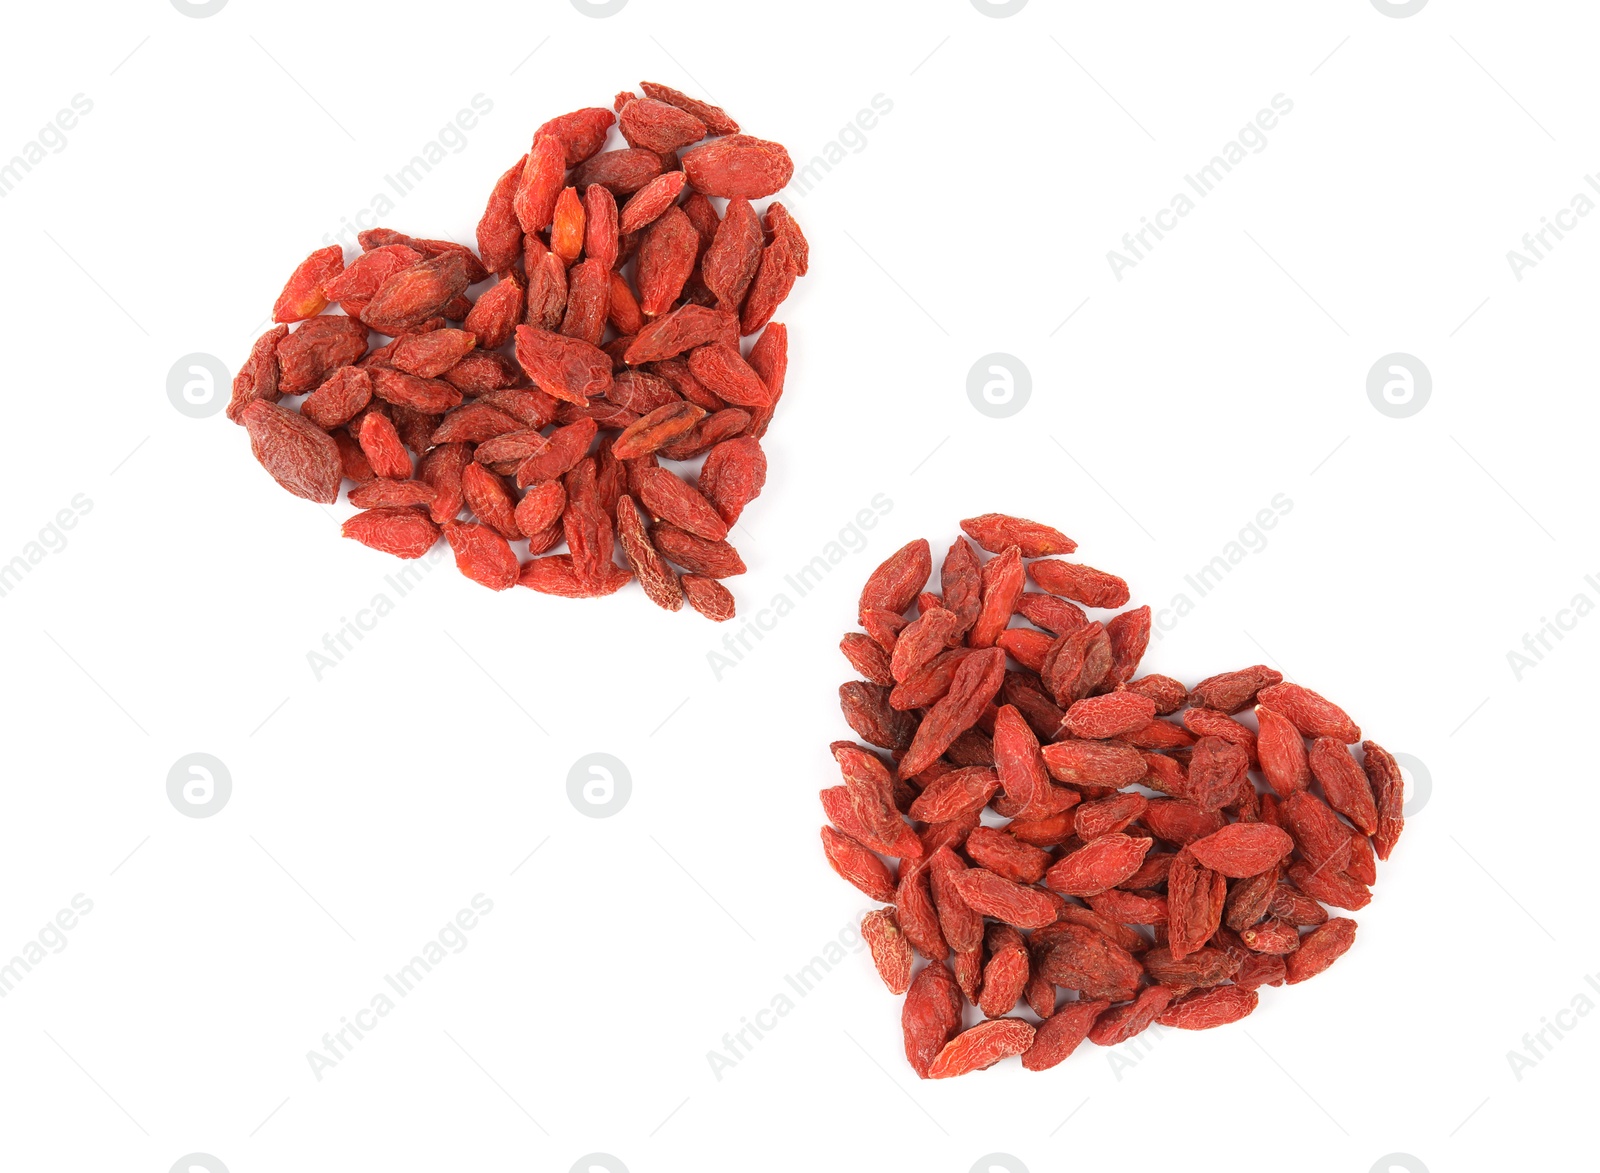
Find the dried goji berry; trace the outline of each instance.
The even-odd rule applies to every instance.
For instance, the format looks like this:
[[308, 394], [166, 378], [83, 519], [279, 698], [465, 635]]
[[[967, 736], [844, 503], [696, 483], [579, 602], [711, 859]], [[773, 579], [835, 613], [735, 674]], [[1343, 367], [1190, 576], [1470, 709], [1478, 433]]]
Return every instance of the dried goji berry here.
[[1222, 985], [1191, 993], [1171, 1004], [1158, 1018], [1161, 1025], [1189, 1030], [1206, 1029], [1238, 1021], [1252, 1012], [1258, 1004], [1259, 996], [1256, 990], [1238, 985]]
[[300, 413], [324, 430], [330, 430], [350, 420], [370, 402], [372, 395], [372, 380], [368, 370], [356, 367], [344, 367], [336, 371], [301, 403]]
[[452, 549], [458, 569], [467, 577], [493, 590], [505, 590], [516, 584], [518, 577], [518, 565], [516, 557], [507, 541], [487, 525], [448, 521], [441, 527]]
[[1244, 878], [1256, 876], [1271, 869], [1294, 849], [1294, 840], [1282, 829], [1263, 823], [1232, 823], [1188, 845], [1187, 850], [1204, 866], [1229, 878]]
[[1373, 741], [1367, 740], [1362, 743], [1364, 768], [1375, 796], [1377, 810], [1378, 826], [1373, 842], [1378, 860], [1387, 860], [1403, 830], [1404, 783], [1402, 774], [1394, 756]]
[[945, 752], [959, 735], [973, 726], [999, 690], [1004, 674], [1005, 655], [1002, 650], [990, 648], [974, 652], [957, 666], [948, 693], [934, 704], [920, 725], [901, 763], [902, 770], [909, 774], [917, 773]]
[[1261, 689], [1258, 695], [1259, 702], [1284, 715], [1303, 733], [1312, 737], [1330, 737], [1343, 744], [1350, 744], [1361, 740], [1360, 729], [1343, 710], [1311, 690], [1293, 683], [1277, 683]]
[[1303, 937], [1299, 948], [1285, 959], [1287, 969], [1286, 982], [1295, 984], [1321, 973], [1348, 950], [1353, 943], [1357, 924], [1346, 918], [1333, 918]]
[[735, 614], [735, 601], [728, 589], [715, 579], [695, 574], [684, 574], [681, 579], [685, 596], [691, 607], [705, 617], [715, 622], [722, 622], [733, 618]]
[[1015, 612], [1017, 602], [1023, 591], [1025, 577], [1019, 548], [1012, 545], [982, 567], [980, 582], [980, 603], [978, 613], [967, 633], [967, 646], [982, 648], [993, 647]]
[[[708, 540], [668, 523], [659, 523], [651, 529], [652, 539], [657, 547], [670, 562], [692, 573], [719, 580], [746, 573], [746, 567], [735, 548], [725, 541]], [[874, 681], [880, 685], [887, 682]]]
[[670, 310], [680, 295], [694, 267], [698, 254], [698, 235], [682, 209], [675, 206], [669, 208], [644, 229], [635, 265], [635, 279], [638, 287], [640, 307], [646, 318], [652, 318]]
[[1183, 848], [1173, 860], [1168, 877], [1168, 897], [1169, 915], [1168, 938], [1173, 957], [1178, 960], [1200, 949], [1219, 927], [1226, 896], [1226, 881], [1222, 875], [1200, 864], [1189, 848]]
[[587, 404], [589, 395], [604, 395], [612, 386], [612, 365], [605, 353], [591, 343], [550, 331], [523, 325], [515, 330], [517, 361], [540, 389], [560, 400], [581, 405]]
[[338, 245], [331, 245], [315, 251], [297, 266], [274, 305], [272, 321], [282, 323], [298, 322], [319, 315], [330, 299], [325, 285], [344, 270], [343, 248]]
[[894, 901], [895, 885], [885, 865], [871, 851], [828, 826], [821, 828], [823, 846], [830, 863], [838, 874], [873, 899], [886, 903]]
[[950, 971], [941, 962], [924, 966], [912, 981], [902, 1011], [902, 1026], [907, 1060], [920, 1078], [928, 1078], [931, 1066], [961, 1022], [963, 995]]
[[982, 868], [969, 868], [953, 877], [953, 883], [962, 900], [977, 913], [1023, 929], [1039, 928], [1056, 920], [1056, 909], [1048, 896], [1036, 889], [1015, 883]]
[[707, 454], [698, 481], [699, 489], [730, 527], [736, 523], [746, 507], [759, 496], [764, 486], [767, 472], [767, 460], [758, 440], [753, 437], [729, 438], [713, 446]]
[[867, 913], [861, 923], [861, 935], [867, 944], [878, 972], [890, 992], [897, 995], [906, 993], [911, 984], [914, 956], [911, 948], [895, 919], [893, 909], [883, 908]]
[[467, 259], [459, 252], [446, 252], [396, 272], [381, 284], [362, 312], [361, 321], [381, 333], [396, 336], [437, 315], [471, 284], [471, 273]]
[[1034, 1027], [1024, 1020], [1013, 1018], [994, 1018], [979, 1024], [958, 1035], [947, 1043], [930, 1065], [928, 1078], [946, 1078], [988, 1068], [1006, 1057], [1021, 1054], [1028, 1049], [1034, 1038]]
[[626, 234], [637, 232], [653, 222], [675, 204], [684, 189], [686, 178], [682, 171], [668, 171], [652, 180], [630, 197], [619, 213], [619, 233]]
[[[368, 330], [361, 321], [339, 316], [325, 315], [304, 322], [291, 333], [281, 337], [276, 347], [277, 371], [276, 391], [291, 395], [312, 391], [333, 372], [358, 360], [367, 350]], [[257, 398], [269, 398], [258, 393]]]
[[1319, 736], [1313, 741], [1308, 757], [1311, 773], [1321, 785], [1329, 806], [1347, 817], [1367, 836], [1377, 831], [1377, 814], [1372, 789], [1364, 772], [1340, 740], [1326, 736]]
[[302, 416], [261, 399], [255, 399], [245, 406], [239, 418], [249, 433], [252, 451], [258, 461], [281, 486], [297, 496], [325, 504], [336, 502], [342, 477], [342, 468], [338, 447], [327, 433]]
[[1154, 985], [1145, 988], [1134, 1000], [1103, 1012], [1088, 1033], [1089, 1040], [1097, 1045], [1109, 1047], [1119, 1045], [1146, 1029], [1161, 1015], [1173, 998], [1175, 991], [1166, 985]]
[[584, 189], [594, 184], [606, 187], [615, 195], [627, 195], [636, 191], [661, 174], [663, 167], [660, 154], [643, 148], [628, 148], [603, 152], [592, 156], [579, 165], [573, 179], [574, 185]]
[[786, 150], [779, 144], [741, 134], [730, 134], [711, 141], [685, 154], [682, 158], [683, 169], [696, 189], [711, 197], [758, 199], [772, 195], [788, 183], [793, 173], [793, 164]]
[[1129, 836], [1118, 832], [1104, 835], [1090, 841], [1053, 864], [1044, 875], [1044, 882], [1048, 887], [1068, 895], [1085, 896], [1114, 887], [1136, 871], [1152, 845], [1152, 839]]
[[979, 1008], [987, 1018], [999, 1018], [1009, 1013], [1021, 998], [1029, 977], [1029, 957], [1025, 940], [1018, 930], [1009, 925], [994, 924], [989, 926], [986, 936], [986, 951], [988, 958], [984, 965]]
[[1065, 1060], [1082, 1043], [1097, 1020], [1109, 1007], [1110, 1003], [1104, 1000], [1080, 999], [1060, 1007], [1037, 1028], [1032, 1043], [1022, 1055], [1022, 1064], [1027, 1070], [1037, 1071], [1046, 1070]]
[[400, 507], [381, 507], [366, 510], [347, 518], [342, 527], [343, 536], [354, 539], [374, 549], [405, 559], [419, 558], [438, 541], [440, 532], [427, 515], [414, 508]]
[[501, 176], [492, 190], [486, 209], [478, 224], [476, 235], [480, 257], [485, 267], [495, 273], [507, 273], [522, 255], [524, 231], [514, 209], [514, 201], [528, 157], [525, 155]]
[[551, 225], [559, 198], [563, 189], [567, 163], [565, 142], [558, 134], [546, 133], [535, 137], [532, 148], [525, 161], [513, 200], [513, 209], [524, 233], [529, 235], [542, 231]]
[[639, 488], [640, 500], [654, 515], [698, 537], [711, 541], [719, 541], [727, 536], [727, 524], [709, 501], [695, 489], [669, 470], [657, 467], [645, 470], [640, 479]]
[[1037, 558], [1074, 552], [1078, 544], [1058, 530], [1040, 523], [999, 513], [990, 513], [963, 520], [960, 524], [963, 531], [983, 549], [993, 554], [1003, 553], [1008, 547], [1017, 546], [1023, 558]]
[[1147, 773], [1146, 763], [1137, 750], [1130, 746], [1090, 741], [1067, 740], [1044, 745], [1040, 751], [1051, 776], [1061, 782], [1119, 788], [1141, 781]]
[[1050, 593], [1093, 607], [1110, 608], [1123, 606], [1129, 600], [1129, 591], [1125, 581], [1115, 576], [1084, 565], [1064, 562], [1057, 559], [1046, 559], [1030, 564], [1028, 571], [1036, 583]]
[[1063, 724], [1063, 730], [1076, 738], [1092, 740], [1113, 738], [1146, 725], [1155, 717], [1155, 701], [1137, 693], [1123, 691], [1104, 694], [1075, 701], [1068, 709]]
[[[1095, 927], [1063, 919], [1051, 925], [1045, 935], [1035, 934], [1033, 942], [1042, 948], [1039, 957], [1040, 968], [1056, 985], [1078, 990], [1082, 996], [1120, 1001], [1132, 998], [1144, 974], [1144, 967], [1133, 955]], [[1094, 914], [1079, 908], [1080, 913]]]
[[1218, 710], [1226, 714], [1239, 711], [1251, 704], [1261, 689], [1278, 684], [1282, 679], [1282, 674], [1261, 664], [1247, 668], [1219, 674], [1201, 681], [1190, 693], [1189, 701], [1191, 705]]

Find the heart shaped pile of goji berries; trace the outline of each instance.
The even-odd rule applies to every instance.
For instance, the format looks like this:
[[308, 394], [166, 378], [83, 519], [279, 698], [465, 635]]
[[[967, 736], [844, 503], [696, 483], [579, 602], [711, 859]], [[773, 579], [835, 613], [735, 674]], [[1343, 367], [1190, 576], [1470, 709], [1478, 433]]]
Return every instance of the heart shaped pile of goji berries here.
[[[636, 575], [650, 600], [671, 611], [688, 604], [715, 621], [733, 617], [734, 599], [720, 580], [745, 571], [727, 532], [765, 484], [766, 459], [760, 445], [783, 390], [788, 334], [771, 316], [809, 264], [807, 240], [782, 204], [752, 205], [788, 184], [793, 166], [783, 146], [744, 135], [724, 111], [664, 86], [642, 82], [646, 97], [619, 93], [613, 109], [587, 108], [553, 119], [535, 132], [531, 150], [496, 183], [477, 231], [477, 249], [376, 228], [359, 234], [362, 253], [348, 265], [338, 244], [316, 251], [295, 269], [273, 310], [274, 328], [258, 340], [235, 381], [227, 416], [247, 427], [256, 459], [289, 492], [322, 503], [336, 502], [343, 480], [354, 481], [343, 535], [400, 558], [419, 558], [444, 535], [463, 575], [496, 590], [519, 584], [547, 594], [591, 598], [613, 593]], [[660, 464], [705, 458], [694, 480]], [[603, 151], [614, 122], [628, 146]], [[741, 353], [741, 336], [761, 337]], [[297, 410], [280, 401], [303, 394]], [[389, 340], [369, 349], [374, 332]]]
[[[892, 905], [866, 914], [861, 931], [885, 985], [902, 995], [906, 1055], [923, 1079], [962, 1075], [1016, 1054], [1030, 1071], [1059, 1064], [1086, 1038], [1104, 1047], [1121, 1043], [1153, 1024], [1198, 1030], [1236, 1021], [1256, 1008], [1259, 987], [1300, 982], [1321, 972], [1352, 945], [1356, 924], [1323, 908], [1360, 909], [1402, 829], [1403, 779], [1393, 756], [1367, 740], [1359, 764], [1348, 748], [1361, 732], [1339, 707], [1262, 665], [1210, 677], [1190, 689], [1168, 676], [1134, 676], [1150, 638], [1150, 608], [1127, 609], [1101, 623], [1083, 609], [1123, 607], [1130, 593], [1121, 578], [1057, 558], [1077, 545], [1055, 528], [991, 513], [966, 521], [940, 568], [939, 594], [925, 590], [933, 565], [927, 541], [911, 542], [872, 572], [859, 600], [862, 631], [845, 635], [840, 647], [862, 678], [839, 689], [845, 718], [862, 741], [832, 744], [844, 783], [822, 791], [824, 850], [835, 871], [873, 899]], [[967, 1002], [984, 1017], [962, 1030]], [[1022, 1000], [1032, 1017], [1013, 1015]]]

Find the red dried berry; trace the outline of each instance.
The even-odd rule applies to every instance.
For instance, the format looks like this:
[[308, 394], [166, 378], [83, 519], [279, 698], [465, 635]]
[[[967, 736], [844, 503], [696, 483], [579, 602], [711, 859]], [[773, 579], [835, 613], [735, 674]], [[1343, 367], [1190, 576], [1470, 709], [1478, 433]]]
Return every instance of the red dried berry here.
[[1223, 985], [1194, 992], [1172, 1003], [1157, 1019], [1161, 1025], [1189, 1030], [1203, 1030], [1238, 1021], [1252, 1012], [1260, 1001], [1256, 990], [1237, 985]]
[[325, 285], [344, 270], [343, 249], [338, 245], [332, 245], [315, 251], [297, 266], [274, 305], [272, 321], [282, 323], [298, 322], [313, 317], [322, 312], [330, 300]]
[[534, 140], [549, 136], [560, 139], [565, 149], [564, 163], [568, 167], [576, 166], [595, 154], [605, 142], [609, 130], [616, 120], [613, 112], [602, 107], [580, 109], [552, 119], [535, 130]]
[[735, 602], [730, 592], [715, 579], [693, 574], [684, 574], [681, 580], [684, 594], [690, 605], [703, 616], [715, 622], [722, 622], [733, 618], [735, 614]]
[[827, 825], [820, 829], [824, 848], [830, 864], [839, 875], [870, 897], [883, 903], [894, 901], [895, 885], [886, 867], [871, 851]]
[[513, 209], [524, 233], [529, 235], [542, 231], [551, 225], [558, 199], [564, 186], [566, 166], [566, 145], [561, 137], [548, 133], [536, 137], [524, 164], [513, 200]]
[[516, 360], [540, 389], [560, 400], [583, 406], [587, 405], [589, 396], [604, 395], [612, 386], [612, 365], [605, 353], [591, 343], [550, 331], [525, 325], [516, 327]]
[[374, 549], [405, 559], [418, 558], [427, 552], [439, 538], [440, 532], [427, 515], [414, 508], [398, 507], [380, 507], [355, 514], [343, 523], [342, 534]]
[[1226, 714], [1239, 711], [1250, 705], [1261, 689], [1278, 684], [1282, 679], [1282, 674], [1261, 664], [1252, 667], [1216, 675], [1203, 680], [1192, 691], [1188, 700], [1191, 705], [1218, 710]]
[[1296, 984], [1322, 972], [1347, 951], [1354, 942], [1356, 923], [1346, 918], [1333, 918], [1304, 937], [1299, 948], [1285, 959], [1287, 984]]
[[963, 995], [950, 971], [940, 962], [924, 967], [912, 981], [902, 1011], [902, 1026], [907, 1060], [920, 1078], [929, 1078], [931, 1066], [961, 1022]]
[[1120, 607], [1128, 602], [1129, 592], [1126, 582], [1120, 578], [1084, 565], [1064, 562], [1056, 559], [1047, 559], [1030, 564], [1028, 573], [1040, 587], [1049, 592], [1091, 607], [1104, 608]]
[[682, 156], [682, 166], [689, 180], [698, 191], [713, 197], [757, 199], [772, 195], [788, 183], [793, 173], [793, 164], [786, 150], [779, 144], [739, 133], [713, 140]]
[[866, 942], [878, 972], [890, 992], [897, 995], [906, 993], [911, 984], [914, 956], [911, 948], [895, 919], [893, 910], [884, 908], [867, 913], [861, 923], [861, 936]]
[[239, 416], [249, 434], [252, 451], [256, 459], [281, 486], [297, 496], [324, 504], [336, 502], [342, 478], [342, 466], [338, 447], [327, 433], [302, 416], [261, 399], [248, 403]]
[[476, 236], [480, 256], [485, 267], [495, 273], [507, 273], [523, 253], [524, 230], [514, 208], [514, 201], [528, 157], [524, 156], [501, 176], [492, 190], [486, 209], [478, 224]]
[[441, 527], [452, 549], [457, 566], [463, 575], [482, 585], [494, 590], [508, 589], [517, 583], [519, 567], [516, 557], [506, 539], [484, 524], [447, 521]]
[[998, 513], [989, 513], [964, 520], [960, 523], [962, 530], [983, 549], [994, 554], [1001, 554], [1010, 546], [1017, 546], [1022, 557], [1032, 559], [1072, 553], [1078, 548], [1074, 541], [1058, 530], [1039, 523]]
[[1187, 848], [1202, 865], [1226, 877], [1243, 878], [1259, 875], [1273, 868], [1294, 849], [1294, 841], [1285, 831], [1265, 823], [1232, 823], [1192, 843]]
[[1022, 1055], [1022, 1066], [1031, 1071], [1046, 1070], [1064, 1061], [1087, 1037], [1096, 1020], [1109, 1008], [1110, 1003], [1104, 1000], [1081, 999], [1061, 1007], [1036, 1029], [1033, 1041]]
[[1089, 841], [1051, 866], [1044, 876], [1044, 884], [1055, 890], [1071, 896], [1087, 896], [1116, 886], [1137, 871], [1152, 844], [1152, 839], [1134, 837], [1119, 833], [1111, 833]]
[[1350, 744], [1361, 740], [1360, 729], [1343, 710], [1311, 690], [1292, 683], [1280, 683], [1261, 689], [1258, 695], [1259, 702], [1284, 715], [1303, 733], [1312, 737], [1329, 737], [1343, 744]]

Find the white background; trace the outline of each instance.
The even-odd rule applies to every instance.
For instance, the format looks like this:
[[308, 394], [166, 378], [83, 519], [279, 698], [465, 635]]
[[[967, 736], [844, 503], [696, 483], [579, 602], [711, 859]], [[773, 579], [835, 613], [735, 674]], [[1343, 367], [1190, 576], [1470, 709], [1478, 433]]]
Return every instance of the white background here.
[[[1598, 619], [1585, 617], [1518, 679], [1506, 655], [1580, 593], [1600, 601], [1593, 500], [1595, 216], [1516, 280], [1505, 254], [1581, 191], [1596, 158], [1589, 6], [1445, 3], [1393, 20], [1364, 0], [1207, 6], [1032, 3], [1000, 20], [964, 1], [763, 6], [635, 0], [606, 20], [559, 1], [446, 4], [235, 0], [207, 20], [141, 2], [11, 6], [0, 105], [0, 159], [20, 150], [79, 92], [94, 108], [0, 203], [8, 443], [0, 563], [20, 554], [79, 493], [93, 505], [1, 602], [7, 760], [0, 828], [0, 957], [19, 951], [80, 892], [94, 908], [0, 1003], [0, 1165], [24, 1170], [168, 1170], [183, 1153], [211, 1153], [231, 1171], [551, 1169], [606, 1152], [632, 1170], [910, 1167], [962, 1172], [996, 1151], [1033, 1171], [1089, 1167], [1369, 1169], [1487, 1170], [1555, 1163], [1590, 1111], [1600, 1026], [1591, 1013], [1517, 1077], [1507, 1059], [1600, 973], [1589, 835], [1599, 814], [1588, 742]], [[1246, 1023], [1110, 1053], [1088, 1045], [1057, 1069], [919, 1083], [900, 1050], [899, 1007], [856, 951], [719, 1080], [706, 1059], [861, 915], [865, 900], [827, 871], [816, 840], [846, 665], [835, 649], [869, 568], [917, 535], [947, 547], [959, 518], [989, 509], [1056, 523], [1157, 609], [1188, 593], [1196, 606], [1154, 642], [1145, 667], [1189, 679], [1263, 660], [1343, 703], [1372, 738], [1424, 762], [1432, 778], [1344, 960], [1308, 985], [1269, 990]], [[846, 134], [858, 146], [792, 206], [812, 242], [812, 270], [780, 313], [792, 331], [788, 390], [767, 443], [772, 475], [734, 537], [749, 564], [734, 625], [656, 610], [636, 588], [596, 603], [482, 590], [443, 562], [335, 668], [314, 679], [306, 654], [380, 591], [397, 564], [337, 536], [338, 515], [277, 490], [224, 417], [186, 418], [167, 399], [168, 370], [193, 351], [237, 369], [287, 273], [481, 92], [494, 109], [387, 219], [397, 230], [469, 240], [489, 188], [546, 118], [635, 87], [642, 76], [705, 95], [804, 161]], [[319, 1082], [305, 1058], [479, 892], [494, 902], [467, 941]], [[1120, 282], [1105, 257], [1280, 93], [1294, 111]], [[632, 799], [614, 818], [585, 818], [566, 797], [568, 768], [590, 751], [617, 755], [632, 774]], [[980, 415], [965, 394], [968, 368], [990, 351], [1014, 354], [1032, 372], [1032, 400], [1006, 420]], [[168, 769], [194, 751], [226, 763], [233, 796], [213, 818], [183, 818], [166, 797]], [[1408, 419], [1386, 417], [1366, 397], [1368, 368], [1398, 350], [1427, 364], [1433, 398]], [[820, 553], [878, 493], [893, 506], [817, 590], [799, 599], [783, 578]], [[1293, 507], [1213, 593], [1197, 599], [1183, 579], [1219, 554], [1278, 493]], [[719, 682], [707, 654], [781, 592], [796, 606]], [[860, 139], [843, 128], [880, 93], [894, 108]]]

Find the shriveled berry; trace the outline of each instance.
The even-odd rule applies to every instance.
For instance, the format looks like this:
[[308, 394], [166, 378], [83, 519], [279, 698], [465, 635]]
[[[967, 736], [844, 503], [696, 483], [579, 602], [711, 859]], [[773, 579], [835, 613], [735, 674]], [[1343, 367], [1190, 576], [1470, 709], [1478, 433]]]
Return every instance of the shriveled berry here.
[[475, 523], [448, 521], [441, 527], [454, 553], [456, 564], [463, 575], [482, 585], [494, 590], [508, 589], [517, 583], [519, 569], [517, 559], [508, 542], [488, 526]]
[[415, 508], [401, 507], [380, 507], [355, 514], [343, 523], [342, 534], [374, 549], [405, 559], [419, 558], [438, 541], [440, 532], [426, 514]]
[[249, 403], [241, 413], [241, 420], [249, 433], [252, 451], [258, 461], [281, 486], [297, 496], [325, 504], [336, 502], [342, 478], [342, 468], [338, 447], [327, 433], [299, 414], [259, 399]]

